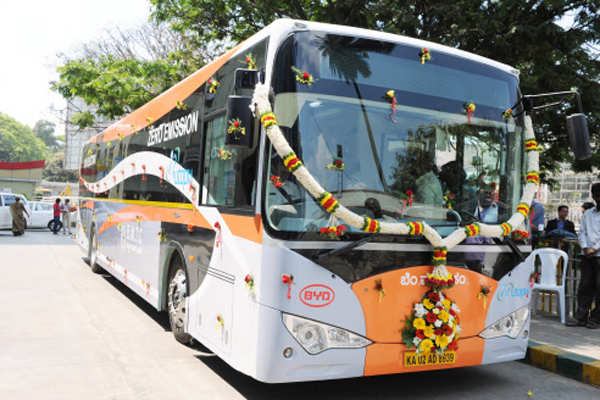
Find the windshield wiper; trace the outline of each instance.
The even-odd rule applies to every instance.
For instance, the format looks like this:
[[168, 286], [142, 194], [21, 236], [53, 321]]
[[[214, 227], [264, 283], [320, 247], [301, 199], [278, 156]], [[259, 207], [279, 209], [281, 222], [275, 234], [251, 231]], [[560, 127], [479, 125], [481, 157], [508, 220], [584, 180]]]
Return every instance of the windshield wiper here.
[[526, 258], [512, 239], [512, 238], [505, 237], [505, 240], [503, 241], [499, 238], [495, 237], [494, 239], [493, 237], [494, 242], [498, 245], [507, 244], [514, 254], [519, 258], [520, 262], [523, 262]]
[[357, 247], [369, 242], [374, 239], [376, 235], [370, 233], [370, 235], [355, 241], [347, 244], [341, 247], [321, 253], [316, 256], [316, 262], [321, 263], [328, 258], [335, 256], [341, 255], [346, 253]]

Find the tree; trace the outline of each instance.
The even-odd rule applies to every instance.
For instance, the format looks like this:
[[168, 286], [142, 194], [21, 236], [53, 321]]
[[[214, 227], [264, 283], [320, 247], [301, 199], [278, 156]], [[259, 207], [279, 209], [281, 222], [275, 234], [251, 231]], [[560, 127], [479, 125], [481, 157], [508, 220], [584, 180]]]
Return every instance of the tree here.
[[38, 120], [34, 126], [33, 131], [36, 137], [40, 138], [51, 150], [56, 151], [63, 145], [59, 142], [59, 138], [55, 134], [55, 123], [45, 120]]
[[36, 161], [45, 159], [49, 152], [48, 149], [42, 140], [35, 136], [33, 131], [27, 126], [20, 123], [6, 114], [0, 113], [0, 161], [16, 162], [29, 161]]
[[[549, 92], [577, 87], [581, 91], [594, 146], [600, 148], [600, 66], [598, 46], [600, 42], [600, 3], [596, 0], [458, 0], [454, 1], [410, 0], [349, 0], [341, 1], [295, 0], [286, 1], [270, 0], [257, 1], [239, 0], [150, 0], [152, 4], [152, 15], [155, 21], [168, 24], [191, 43], [201, 44], [211, 40], [229, 38], [235, 41], [243, 40], [277, 18], [286, 17], [354, 26], [400, 34], [436, 42], [491, 58], [516, 67], [521, 71], [521, 86], [523, 93], [530, 94]], [[571, 102], [559, 112], [552, 110], [534, 114], [534, 122], [539, 129], [538, 138], [545, 148], [541, 168], [550, 172], [556, 170], [561, 161], [573, 161], [569, 152], [564, 115], [576, 111]], [[574, 163], [576, 169], [588, 169], [593, 166], [600, 167], [600, 152], [596, 152], [590, 161]], [[555, 23], [568, 14], [573, 16], [573, 24], [566, 29]]]
[[59, 80], [52, 83], [52, 89], [58, 92], [67, 100], [81, 98], [88, 107], [75, 113], [71, 121], [81, 129], [94, 126], [99, 118], [113, 120], [135, 110], [197, 69], [204, 63], [204, 56], [201, 50], [190, 47], [184, 37], [164, 26], [153, 24], [147, 24], [132, 30], [115, 29], [106, 31], [104, 37], [92, 42], [83, 44], [75, 56], [58, 55], [64, 64], [58, 68]]
[[64, 152], [58, 152], [53, 154], [48, 162], [47, 162], [43, 171], [43, 178], [50, 181], [61, 182], [78, 182], [78, 176], [75, 171], [64, 170]]

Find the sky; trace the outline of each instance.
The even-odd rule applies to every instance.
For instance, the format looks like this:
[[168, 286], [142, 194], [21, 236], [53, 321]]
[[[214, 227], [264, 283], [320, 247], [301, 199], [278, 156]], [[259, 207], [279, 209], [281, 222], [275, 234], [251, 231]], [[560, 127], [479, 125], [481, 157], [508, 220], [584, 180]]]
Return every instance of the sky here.
[[79, 44], [91, 41], [100, 37], [105, 29], [117, 26], [127, 29], [139, 25], [148, 20], [149, 12], [149, 0], [38, 0], [24, 1], [0, 0], [0, 112], [8, 115], [22, 123], [34, 127], [36, 120], [45, 119], [57, 123], [57, 133], [62, 134], [64, 129], [57, 112], [50, 111], [52, 107], [58, 110], [64, 109], [65, 103], [61, 96], [49, 89], [49, 82], [57, 79], [56, 68], [59, 64], [58, 53], [72, 54]]

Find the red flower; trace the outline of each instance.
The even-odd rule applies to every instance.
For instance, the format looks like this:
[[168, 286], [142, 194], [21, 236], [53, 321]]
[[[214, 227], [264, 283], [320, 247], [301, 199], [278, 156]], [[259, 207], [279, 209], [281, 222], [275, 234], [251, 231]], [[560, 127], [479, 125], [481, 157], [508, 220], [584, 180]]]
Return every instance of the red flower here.
[[251, 62], [250, 61], [250, 60], [247, 56], [245, 59], [246, 64], [247, 63]]
[[428, 53], [428, 49], [424, 48], [423, 51], [424, 54], [427, 54]]
[[237, 128], [240, 126], [240, 122], [238, 121], [234, 121], [233, 125]]
[[214, 226], [215, 228], [220, 230], [221, 228], [221, 227], [219, 222], [215, 222]]
[[447, 324], [443, 326], [443, 332], [446, 336], [450, 336], [452, 333], [452, 328], [448, 325]]
[[346, 227], [343, 225], [338, 225], [337, 228], [337, 233], [336, 231], [337, 236], [339, 236], [343, 235], [346, 230]]
[[328, 228], [327, 227], [323, 227], [321, 228], [320, 229], [320, 234], [327, 234], [328, 230]]
[[450, 193], [449, 196], [450, 199], [454, 199], [455, 197], [456, 196], [452, 193]]
[[246, 283], [247, 283], [252, 279], [250, 274], [247, 274], [244, 279]]
[[309, 77], [309, 76], [308, 72], [303, 72], [302, 76], [304, 79], [308, 79]]
[[438, 328], [439, 329], [435, 329], [434, 332], [435, 335], [441, 335], [442, 333], [442, 329]]
[[455, 311], [451, 308], [449, 311], [449, 312], [452, 316], [456, 316], [456, 315]]
[[287, 284], [293, 282], [293, 275], [282, 274], [282, 283]]
[[207, 82], [210, 84], [212, 83], [212, 80], [210, 79], [209, 78]]
[[456, 339], [455, 339], [447, 346], [448, 350], [450, 350], [454, 351], [458, 350], [458, 344]]
[[335, 165], [337, 166], [341, 166], [342, 164], [342, 160], [339, 159], [335, 161]]
[[436, 303], [441, 300], [440, 299], [439, 294], [435, 293], [437, 292], [430, 291], [428, 294], [429, 299], [435, 303]]
[[434, 313], [430, 312], [426, 315], [426, 318], [427, 322], [432, 323], [433, 323], [437, 320], [437, 316]]
[[423, 330], [417, 330], [416, 332], [416, 336], [421, 339], [424, 339], [425, 337]]
[[413, 195], [413, 191], [409, 189], [409, 190], [406, 191], [406, 195], [410, 197], [414, 196]]

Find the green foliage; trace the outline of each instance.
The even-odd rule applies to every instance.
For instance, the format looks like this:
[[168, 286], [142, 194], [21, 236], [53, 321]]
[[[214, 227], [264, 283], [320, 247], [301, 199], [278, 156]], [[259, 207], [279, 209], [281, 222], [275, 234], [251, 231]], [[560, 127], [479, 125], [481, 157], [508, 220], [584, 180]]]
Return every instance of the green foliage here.
[[49, 152], [48, 149], [42, 140], [35, 136], [33, 131], [27, 126], [20, 123], [7, 115], [0, 113], [0, 161], [17, 162], [44, 160]]
[[64, 170], [64, 152], [55, 152], [51, 157], [46, 164], [43, 173], [43, 179], [50, 181], [59, 182], [78, 182], [78, 177], [74, 171]]
[[[475, 53], [513, 66], [521, 70], [521, 86], [523, 93], [530, 94], [566, 90], [574, 86], [580, 89], [589, 124], [592, 141], [597, 148], [600, 143], [600, 63], [586, 47], [600, 45], [600, 3], [596, 0], [562, 0], [544, 1], [522, 0], [458, 0], [454, 1], [392, 0], [354, 0], [336, 1], [302, 0], [281, 1], [273, 0], [151, 0], [154, 21], [170, 24], [172, 29], [184, 35], [192, 44], [201, 45], [211, 40], [229, 38], [240, 42], [276, 19], [285, 17], [362, 27], [428, 40]], [[538, 140], [548, 145], [543, 155], [541, 167], [551, 175], [561, 161], [572, 161], [565, 126], [565, 114], [577, 111], [571, 104], [559, 112], [552, 110], [534, 114], [534, 123], [538, 129]], [[600, 152], [596, 152], [590, 161], [574, 163], [575, 170], [585, 170], [593, 166], [600, 167]], [[564, 29], [555, 23], [567, 15], [574, 16], [572, 26]]]
[[58, 137], [54, 135], [55, 131], [55, 123], [45, 120], [38, 120], [34, 126], [33, 131], [35, 135], [39, 138], [51, 149], [55, 151], [59, 149], [62, 145], [60, 142]]
[[115, 119], [138, 108], [182, 79], [189, 73], [190, 64], [186, 64], [183, 69], [179, 67], [178, 59], [179, 55], [174, 54], [172, 59], [166, 60], [143, 61], [133, 58], [121, 59], [111, 55], [103, 55], [95, 59], [78, 59], [69, 61], [64, 65], [58, 68], [59, 80], [52, 85], [53, 90], [57, 91], [66, 99], [80, 98], [95, 111], [83, 111], [75, 114], [71, 121], [82, 129], [93, 125], [97, 114], [110, 120]]

